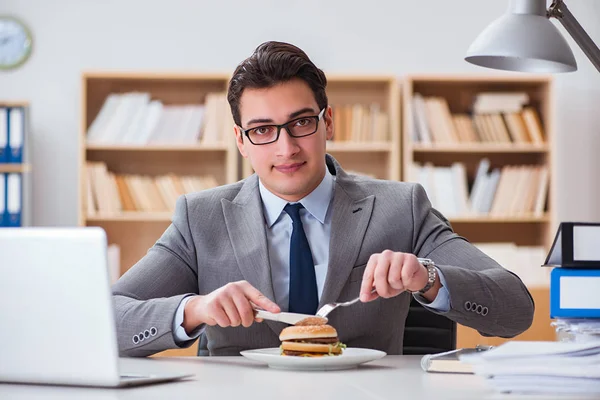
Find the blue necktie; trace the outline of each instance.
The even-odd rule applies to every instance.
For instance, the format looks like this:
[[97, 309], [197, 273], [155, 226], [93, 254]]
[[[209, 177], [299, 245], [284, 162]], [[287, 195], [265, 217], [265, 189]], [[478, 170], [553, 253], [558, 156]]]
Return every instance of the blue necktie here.
[[315, 315], [318, 305], [318, 297], [315, 270], [312, 255], [307, 238], [304, 231], [299, 211], [303, 206], [299, 203], [286, 205], [284, 210], [291, 218], [293, 222], [293, 229], [291, 237], [290, 250], [290, 273], [289, 296], [289, 311], [291, 312]]

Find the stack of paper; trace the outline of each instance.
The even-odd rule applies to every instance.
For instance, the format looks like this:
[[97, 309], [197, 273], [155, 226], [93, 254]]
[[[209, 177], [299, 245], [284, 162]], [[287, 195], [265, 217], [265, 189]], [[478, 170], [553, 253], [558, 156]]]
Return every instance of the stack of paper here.
[[587, 318], [579, 319], [559, 318], [550, 324], [555, 327], [557, 334], [566, 341], [583, 342], [600, 341], [600, 318]]
[[511, 341], [485, 352], [460, 356], [460, 361], [471, 365], [475, 374], [485, 377], [486, 381], [494, 390], [504, 393], [537, 394], [567, 394], [578, 395], [585, 394], [600, 397], [600, 341], [595, 341], [582, 343], [564, 342], [527, 342]]

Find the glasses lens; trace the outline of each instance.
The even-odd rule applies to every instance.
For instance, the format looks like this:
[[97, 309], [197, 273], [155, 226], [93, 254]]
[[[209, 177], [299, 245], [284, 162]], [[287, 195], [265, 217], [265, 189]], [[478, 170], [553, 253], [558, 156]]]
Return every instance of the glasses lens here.
[[317, 128], [317, 117], [306, 117], [305, 118], [301, 118], [294, 121], [287, 126], [293, 136], [303, 136], [311, 134], [315, 132]]
[[263, 126], [252, 129], [248, 131], [248, 135], [250, 139], [253, 143], [257, 143], [259, 144], [274, 141], [277, 135], [277, 127], [270, 125], [268, 126]]

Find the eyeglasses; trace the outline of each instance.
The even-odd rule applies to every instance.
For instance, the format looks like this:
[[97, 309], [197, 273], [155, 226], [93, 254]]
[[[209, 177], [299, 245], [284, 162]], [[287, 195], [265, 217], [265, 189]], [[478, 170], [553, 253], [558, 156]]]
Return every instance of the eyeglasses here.
[[244, 130], [240, 127], [242, 134], [246, 136], [253, 145], [266, 145], [277, 141], [280, 135], [280, 132], [282, 128], [286, 130], [290, 136], [296, 138], [308, 136], [313, 134], [317, 131], [319, 122], [323, 117], [326, 108], [323, 108], [317, 116], [305, 116], [292, 120], [281, 125], [264, 125]]

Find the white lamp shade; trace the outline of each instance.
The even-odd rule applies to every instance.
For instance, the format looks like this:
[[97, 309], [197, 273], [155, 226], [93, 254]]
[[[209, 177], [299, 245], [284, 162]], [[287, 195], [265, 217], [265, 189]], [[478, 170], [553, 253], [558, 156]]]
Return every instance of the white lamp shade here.
[[477, 37], [468, 50], [465, 60], [473, 64], [489, 68], [514, 71], [542, 73], [571, 72], [577, 70], [576, 60], [567, 42], [555, 26], [544, 16], [533, 14], [520, 14], [508, 13], [498, 19], [491, 24]]

